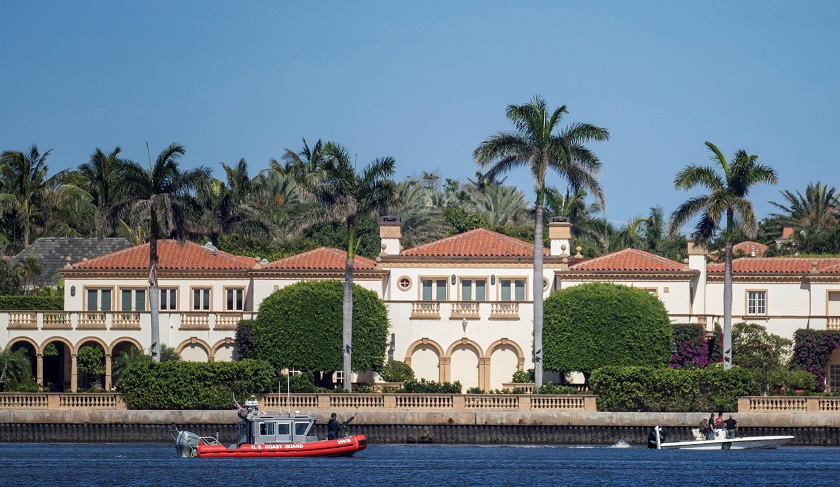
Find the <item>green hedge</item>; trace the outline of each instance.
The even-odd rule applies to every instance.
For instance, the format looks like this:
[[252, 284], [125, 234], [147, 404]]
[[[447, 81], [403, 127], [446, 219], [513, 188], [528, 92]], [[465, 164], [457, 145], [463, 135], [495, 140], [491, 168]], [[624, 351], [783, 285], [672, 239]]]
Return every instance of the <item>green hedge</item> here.
[[592, 392], [597, 395], [598, 410], [616, 412], [694, 412], [733, 411], [737, 409], [737, 397], [759, 393], [749, 371], [736, 367], [724, 372], [721, 366], [713, 366], [702, 369], [683, 369], [640, 367], [604, 367], [593, 371], [590, 381]]
[[156, 363], [144, 361], [138, 361], [131, 364], [122, 372], [119, 388], [129, 409], [228, 409], [233, 407], [233, 393], [240, 402], [252, 394], [276, 391], [278, 386], [278, 376], [274, 368], [267, 362], [252, 360], [244, 360], [237, 362], [215, 362], [205, 363], [177, 361]]
[[52, 296], [20, 296], [2, 295], [0, 298], [0, 310], [63, 310], [63, 298]]

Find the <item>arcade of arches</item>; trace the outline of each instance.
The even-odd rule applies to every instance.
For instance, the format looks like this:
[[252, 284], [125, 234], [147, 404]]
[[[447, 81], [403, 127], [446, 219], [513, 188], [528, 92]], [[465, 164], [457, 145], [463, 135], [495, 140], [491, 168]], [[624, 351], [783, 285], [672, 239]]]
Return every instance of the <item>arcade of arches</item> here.
[[523, 369], [525, 361], [523, 350], [518, 344], [505, 338], [495, 341], [485, 351], [474, 341], [464, 338], [452, 343], [446, 350], [435, 341], [428, 338], [422, 338], [409, 346], [404, 362], [414, 370], [417, 379], [423, 379], [441, 382], [450, 382], [452, 376], [462, 377], [462, 390], [478, 387], [485, 391], [503, 389], [502, 383], [510, 383], [514, 372]]
[[[115, 367], [119, 367], [118, 357], [124, 354], [141, 350], [141, 345], [136, 339], [125, 337], [116, 339], [109, 344], [96, 337], [86, 337], [73, 344], [65, 338], [56, 336], [48, 338], [41, 343], [23, 337], [12, 340], [6, 347], [14, 351], [22, 349], [30, 359], [32, 367], [32, 375], [40, 386], [48, 386], [51, 392], [72, 392], [91, 389], [112, 389], [114, 375], [119, 372]], [[211, 345], [204, 341], [193, 337], [178, 345], [175, 350], [183, 360], [205, 362], [218, 360], [223, 361], [232, 360], [234, 355], [234, 344], [232, 338], [227, 338]], [[79, 362], [81, 351], [83, 356], [102, 357], [101, 364], [96, 367], [87, 367]], [[94, 350], [89, 354], [84, 353], [86, 348]]]

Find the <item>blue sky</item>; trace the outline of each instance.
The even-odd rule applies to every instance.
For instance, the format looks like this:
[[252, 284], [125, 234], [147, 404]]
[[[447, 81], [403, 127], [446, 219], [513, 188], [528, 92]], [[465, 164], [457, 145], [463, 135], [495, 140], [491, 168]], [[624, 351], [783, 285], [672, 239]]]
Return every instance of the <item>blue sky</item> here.
[[[186, 145], [185, 166], [209, 165], [221, 177], [220, 164], [247, 159], [253, 176], [287, 148], [300, 149], [302, 140], [335, 140], [347, 146], [361, 166], [380, 156], [395, 156], [398, 179], [436, 169], [445, 177], [465, 180], [478, 170], [470, 154], [489, 135], [512, 128], [504, 114], [506, 105], [525, 103], [539, 93], [551, 106], [568, 105], [566, 122], [587, 121], [610, 129], [611, 141], [591, 145], [604, 164], [601, 179], [607, 200], [606, 217], [622, 223], [658, 204], [668, 213], [693, 194], [673, 190], [674, 174], [687, 164], [709, 162], [704, 140], [712, 141], [728, 156], [743, 148], [779, 171], [780, 185], [756, 188], [752, 195], [760, 219], [773, 210], [768, 200], [781, 201], [778, 190], [803, 190], [810, 180], [838, 186], [836, 136], [840, 120], [840, 55], [840, 2], [728, 2], [528, 2], [294, 2], [46, 1], [42, 2], [5, 2], [0, 8], [5, 27], [0, 30], [0, 150], [53, 149], [48, 161], [51, 171], [78, 166], [98, 147], [109, 151], [119, 144], [127, 158], [145, 162], [147, 141], [153, 156], [172, 141]], [[530, 177], [524, 169], [511, 173], [507, 181], [532, 194]], [[565, 188], [565, 182], [553, 174], [547, 183]]]

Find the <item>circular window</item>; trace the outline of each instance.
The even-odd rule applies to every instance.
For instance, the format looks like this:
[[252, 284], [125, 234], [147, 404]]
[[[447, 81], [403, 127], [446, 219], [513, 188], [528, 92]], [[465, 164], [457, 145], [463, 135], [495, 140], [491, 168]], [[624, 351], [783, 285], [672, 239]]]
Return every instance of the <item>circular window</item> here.
[[548, 279], [544, 277], [543, 279], [544, 283], [543, 290], [545, 291], [549, 289], [549, 286], [550, 284]]
[[401, 291], [406, 291], [410, 290], [412, 286], [412, 282], [410, 278], [407, 276], [403, 276], [399, 278], [397, 283], [398, 287]]

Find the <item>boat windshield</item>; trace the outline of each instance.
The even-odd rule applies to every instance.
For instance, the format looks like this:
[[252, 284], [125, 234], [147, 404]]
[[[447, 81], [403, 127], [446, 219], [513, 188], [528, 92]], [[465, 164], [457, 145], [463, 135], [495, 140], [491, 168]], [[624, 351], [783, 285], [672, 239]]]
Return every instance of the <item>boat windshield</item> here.
[[311, 423], [309, 422], [295, 422], [295, 436], [306, 436], [307, 433], [309, 429]]

